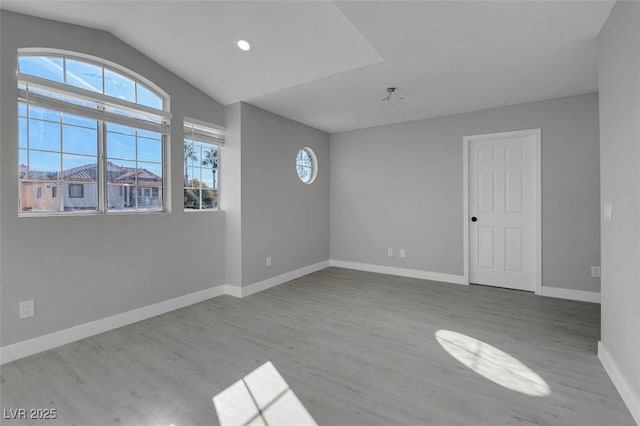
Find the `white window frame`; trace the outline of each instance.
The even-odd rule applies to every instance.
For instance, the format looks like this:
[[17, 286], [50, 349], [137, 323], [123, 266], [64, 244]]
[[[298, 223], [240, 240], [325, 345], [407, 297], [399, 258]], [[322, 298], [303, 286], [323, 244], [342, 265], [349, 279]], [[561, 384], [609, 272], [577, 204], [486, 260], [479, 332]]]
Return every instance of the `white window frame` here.
[[[221, 183], [222, 151], [225, 141], [226, 128], [223, 126], [184, 116], [184, 126], [183, 147], [187, 140], [190, 140], [205, 144], [216, 145], [218, 154], [218, 178], [216, 179], [217, 205], [215, 208], [202, 208], [202, 204], [198, 209], [188, 209], [183, 207], [184, 212], [203, 212], [220, 211], [221, 195]], [[183, 181], [183, 192], [186, 188]], [[202, 163], [198, 166], [202, 170]], [[183, 177], [186, 172], [183, 169]]]
[[[295, 159], [296, 163], [295, 165], [296, 169], [296, 174], [299, 180], [303, 183], [307, 185], [311, 184], [316, 180], [318, 172], [318, 162], [317, 157], [313, 149], [309, 147], [303, 147], [297, 151]], [[307, 154], [311, 162], [311, 176], [307, 181], [303, 180], [298, 171], [298, 155], [302, 152]]]
[[[98, 164], [96, 182], [98, 190], [97, 200], [98, 210], [82, 211], [47, 211], [39, 212], [21, 211], [22, 200], [19, 200], [18, 215], [22, 217], [30, 217], [109, 214], [154, 214], [170, 212], [170, 139], [170, 124], [172, 117], [170, 110], [170, 97], [164, 90], [146, 78], [122, 66], [107, 60], [89, 55], [58, 49], [36, 48], [20, 48], [17, 53], [17, 60], [21, 57], [34, 56], [57, 57], [83, 62], [103, 68], [103, 79], [105, 69], [113, 71], [139, 84], [159, 97], [163, 100], [163, 110], [158, 109], [51, 80], [17, 71], [18, 94], [17, 102], [97, 120], [98, 144], [97, 160]], [[162, 148], [162, 209], [109, 210], [108, 205], [107, 158], [105, 154], [106, 144], [107, 123], [115, 124], [160, 133]], [[30, 89], [43, 90], [49, 93], [73, 99], [91, 102], [97, 105], [97, 109], [75, 104], [34, 92]], [[135, 113], [137, 117], [105, 111], [108, 108], [116, 108], [126, 113]], [[66, 197], [61, 197], [59, 203]], [[61, 183], [55, 180], [54, 184]]]

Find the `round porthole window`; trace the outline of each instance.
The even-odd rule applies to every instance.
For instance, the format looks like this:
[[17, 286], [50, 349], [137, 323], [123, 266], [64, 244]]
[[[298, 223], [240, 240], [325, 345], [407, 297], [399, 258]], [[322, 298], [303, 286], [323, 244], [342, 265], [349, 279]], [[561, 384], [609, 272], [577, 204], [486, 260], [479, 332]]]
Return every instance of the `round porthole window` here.
[[303, 183], [308, 184], [312, 183], [315, 179], [317, 175], [317, 159], [315, 154], [313, 150], [307, 147], [306, 147], [298, 151], [296, 158], [296, 169], [298, 176]]

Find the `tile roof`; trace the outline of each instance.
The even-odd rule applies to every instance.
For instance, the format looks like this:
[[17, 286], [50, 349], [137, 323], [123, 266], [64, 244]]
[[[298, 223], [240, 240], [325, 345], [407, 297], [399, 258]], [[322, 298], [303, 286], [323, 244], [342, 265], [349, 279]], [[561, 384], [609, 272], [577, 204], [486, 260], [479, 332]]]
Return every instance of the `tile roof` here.
[[[111, 162], [107, 162], [107, 172], [111, 175], [110, 182], [125, 183], [134, 183], [137, 177], [137, 181], [156, 182], [161, 182], [163, 178], [155, 174], [144, 168], [135, 168], [120, 166]], [[62, 177], [62, 181], [77, 181], [92, 182], [96, 180], [97, 172], [97, 163], [92, 163], [69, 169], [63, 170]], [[38, 180], [59, 180], [59, 172], [49, 172], [34, 170], [29, 171], [27, 176], [27, 166], [22, 163], [19, 167], [21, 179]]]

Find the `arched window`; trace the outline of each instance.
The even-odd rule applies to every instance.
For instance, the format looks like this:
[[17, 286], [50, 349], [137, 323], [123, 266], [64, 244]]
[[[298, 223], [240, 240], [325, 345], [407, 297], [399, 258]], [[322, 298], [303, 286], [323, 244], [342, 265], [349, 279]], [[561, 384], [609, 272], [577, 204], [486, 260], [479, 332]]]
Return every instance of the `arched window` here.
[[24, 214], [62, 212], [86, 212], [161, 211], [165, 209], [165, 195], [167, 138], [171, 116], [168, 110], [168, 96], [160, 89], [142, 77], [115, 64], [93, 57], [54, 50], [21, 49], [18, 53], [18, 103], [20, 212]]

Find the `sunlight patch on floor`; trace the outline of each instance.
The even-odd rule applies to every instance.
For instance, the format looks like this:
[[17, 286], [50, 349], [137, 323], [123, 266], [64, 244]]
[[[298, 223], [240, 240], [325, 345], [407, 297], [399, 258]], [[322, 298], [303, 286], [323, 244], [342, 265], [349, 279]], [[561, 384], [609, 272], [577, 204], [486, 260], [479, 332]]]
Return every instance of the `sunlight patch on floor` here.
[[212, 398], [221, 426], [282, 426], [286, 425], [307, 426], [317, 426], [317, 424], [279, 373], [273, 364], [269, 361], [256, 369]]
[[438, 343], [454, 358], [480, 375], [493, 382], [508, 389], [532, 396], [545, 396], [550, 395], [551, 391], [545, 380], [517, 359], [506, 353], [486, 343], [466, 335], [452, 331], [440, 329], [435, 334]]

